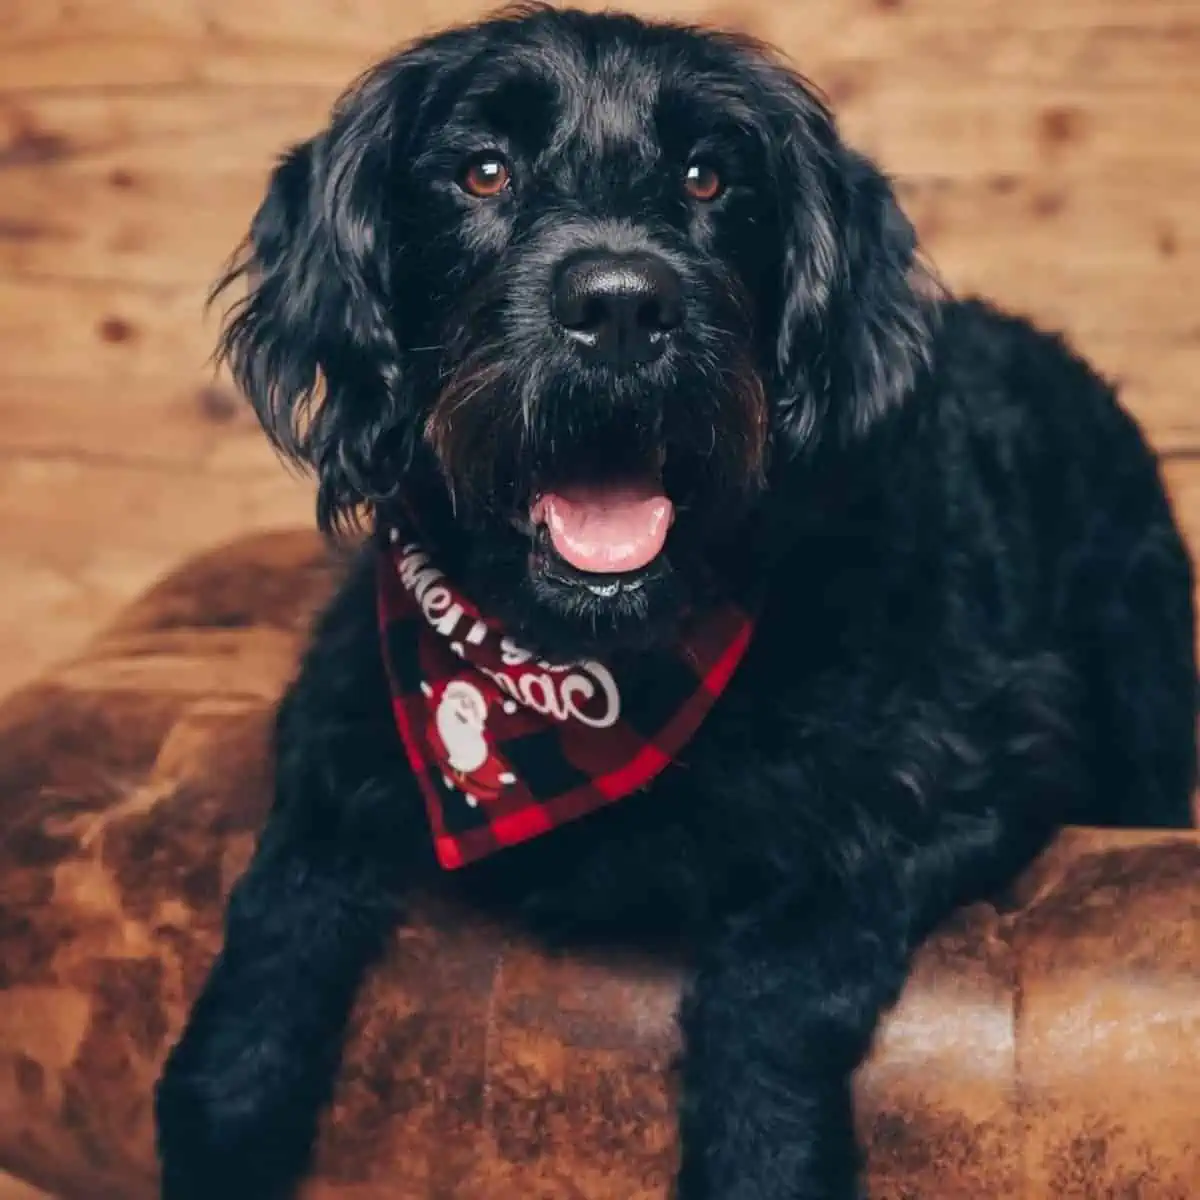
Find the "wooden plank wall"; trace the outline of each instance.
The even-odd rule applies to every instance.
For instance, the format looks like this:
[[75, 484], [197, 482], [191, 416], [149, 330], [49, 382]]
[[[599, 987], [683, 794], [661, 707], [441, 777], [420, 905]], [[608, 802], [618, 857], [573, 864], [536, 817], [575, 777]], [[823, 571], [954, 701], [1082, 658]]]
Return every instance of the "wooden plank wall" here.
[[[215, 328], [202, 312], [203, 292], [244, 229], [276, 151], [317, 127], [335, 91], [384, 50], [422, 30], [484, 11], [465, 0], [0, 0], [0, 589], [0, 692], [72, 648], [131, 595], [184, 555], [253, 527], [308, 522], [309, 488], [277, 467], [226, 381], [213, 378], [207, 363]], [[1200, 545], [1200, 221], [1200, 4], [1184, 0], [631, 0], [642, 11], [736, 26], [778, 43], [831, 95], [851, 137], [896, 174], [934, 260], [952, 286], [981, 290], [1071, 332], [1104, 368], [1125, 382], [1128, 400], [1163, 451], [1181, 509]]]

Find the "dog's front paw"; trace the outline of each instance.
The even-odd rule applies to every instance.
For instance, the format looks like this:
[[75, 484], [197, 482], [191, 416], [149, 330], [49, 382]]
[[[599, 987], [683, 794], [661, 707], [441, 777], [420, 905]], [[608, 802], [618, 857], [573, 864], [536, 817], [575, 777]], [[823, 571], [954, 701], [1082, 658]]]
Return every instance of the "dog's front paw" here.
[[202, 1063], [186, 1052], [169, 1061], [155, 1097], [162, 1200], [288, 1200], [308, 1163], [316, 1118], [302, 1082], [265, 1068], [258, 1048], [248, 1049], [225, 1064], [215, 1060]]

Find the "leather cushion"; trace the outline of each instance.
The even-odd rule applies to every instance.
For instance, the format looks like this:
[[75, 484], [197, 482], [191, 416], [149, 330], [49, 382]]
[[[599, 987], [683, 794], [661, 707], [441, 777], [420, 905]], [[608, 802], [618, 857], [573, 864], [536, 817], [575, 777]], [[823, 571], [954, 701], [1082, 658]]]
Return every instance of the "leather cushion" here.
[[[332, 588], [339, 567], [313, 535], [294, 533], [250, 538], [185, 566], [135, 604], [84, 653], [0, 705], [0, 1165], [71, 1200], [137, 1200], [154, 1195], [151, 1092], [159, 1065], [218, 946], [223, 897], [247, 861], [271, 793], [266, 747], [273, 706], [293, 668], [313, 611]], [[857, 1085], [873, 1197], [1192, 1197], [1200, 1188], [1200, 841], [1194, 833], [1067, 832], [1001, 906], [982, 905], [960, 915], [927, 946]], [[396, 939], [359, 1000], [335, 1102], [326, 1118], [310, 1198], [463, 1197], [497, 1200], [646, 1200], [666, 1197], [675, 1155], [671, 1099], [678, 975], [673, 965], [610, 957], [548, 960], [514, 934], [433, 902]]]

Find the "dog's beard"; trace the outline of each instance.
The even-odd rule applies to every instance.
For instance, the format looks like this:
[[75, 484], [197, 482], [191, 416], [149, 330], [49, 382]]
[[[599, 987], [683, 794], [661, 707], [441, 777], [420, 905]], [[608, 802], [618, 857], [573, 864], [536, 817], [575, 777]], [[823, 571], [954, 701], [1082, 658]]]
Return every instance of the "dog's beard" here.
[[466, 306], [448, 343], [451, 366], [425, 421], [424, 438], [434, 454], [454, 503], [465, 513], [523, 516], [543, 489], [563, 483], [585, 485], [660, 473], [676, 507], [701, 514], [707, 509], [728, 512], [760, 487], [765, 475], [768, 421], [765, 390], [752, 358], [744, 313], [731, 298], [728, 323], [702, 324], [690, 331], [686, 345], [634, 373], [589, 368], [573, 359], [570, 351], [550, 345], [542, 317], [527, 322], [491, 305], [486, 283]]
[[[484, 602], [515, 625], [514, 633], [547, 652], [574, 654], [656, 642], [671, 637], [686, 613], [721, 592], [719, 550], [764, 483], [767, 446], [767, 401], [748, 349], [748, 338], [710, 326], [689, 333], [688, 340], [657, 363], [633, 373], [590, 370], [547, 345], [546, 329], [517, 338], [493, 316], [496, 330], [488, 335], [488, 315], [475, 308], [459, 327], [474, 330], [474, 340], [458, 339], [453, 366], [428, 414], [423, 434], [440, 469], [457, 526], [469, 543], [464, 568]], [[552, 492], [602, 494], [607, 490], [663, 492], [675, 516], [664, 549], [639, 571], [636, 588], [599, 579], [572, 587], [535, 569], [541, 531], [536, 518], [540, 499]]]

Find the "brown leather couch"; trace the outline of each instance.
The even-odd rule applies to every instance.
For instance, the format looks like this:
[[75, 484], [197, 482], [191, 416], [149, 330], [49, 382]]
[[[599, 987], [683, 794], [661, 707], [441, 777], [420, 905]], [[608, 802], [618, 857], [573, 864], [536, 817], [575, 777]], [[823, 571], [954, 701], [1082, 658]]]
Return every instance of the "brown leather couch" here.
[[[313, 536], [292, 534], [250, 539], [185, 567], [136, 604], [84, 653], [0, 706], [0, 1166], [69, 1200], [139, 1200], [153, 1195], [151, 1096], [154, 1075], [217, 946], [222, 897], [246, 862], [270, 792], [264, 734], [314, 607], [329, 590], [334, 565]], [[1063, 836], [1004, 902], [966, 911], [928, 945], [858, 1084], [862, 1137], [869, 1148], [871, 1196], [952, 1198], [1076, 1197], [1184, 1199], [1200, 1195], [1200, 838], [1195, 834], [1075, 831]], [[678, 975], [670, 966], [618, 959], [549, 961], [510, 932], [431, 904], [421, 923], [399, 935], [359, 1003], [336, 1101], [326, 1121], [310, 1197], [503, 1200], [639, 1200], [666, 1196], [675, 1152], [669, 1084]]]

